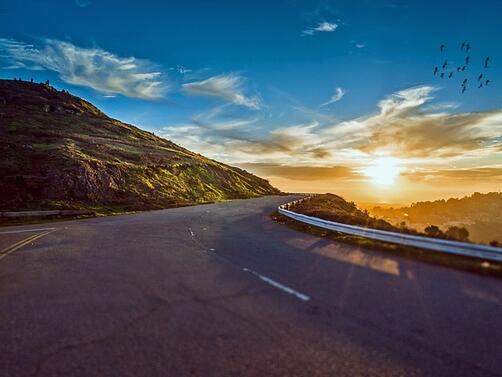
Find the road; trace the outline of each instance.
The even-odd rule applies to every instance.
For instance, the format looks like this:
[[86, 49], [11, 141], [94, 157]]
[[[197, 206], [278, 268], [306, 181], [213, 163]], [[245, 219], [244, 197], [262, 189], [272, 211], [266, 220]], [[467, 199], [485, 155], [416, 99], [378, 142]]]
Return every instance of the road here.
[[436, 266], [318, 238], [273, 222], [268, 216], [278, 204], [290, 201], [295, 197], [267, 197], [192, 207], [148, 212], [131, 215], [16, 227], [0, 228], [0, 313], [0, 375], [5, 376], [396, 376], [502, 376], [502, 280]]

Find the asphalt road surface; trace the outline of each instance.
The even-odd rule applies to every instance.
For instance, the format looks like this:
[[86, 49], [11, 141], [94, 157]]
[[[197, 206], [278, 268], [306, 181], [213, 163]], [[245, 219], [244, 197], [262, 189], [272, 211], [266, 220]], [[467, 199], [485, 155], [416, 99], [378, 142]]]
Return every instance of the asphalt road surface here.
[[0, 376], [395, 376], [502, 376], [502, 280], [431, 265], [314, 237], [273, 222], [269, 216], [277, 205], [290, 201], [294, 197], [269, 197], [121, 216], [0, 229]]

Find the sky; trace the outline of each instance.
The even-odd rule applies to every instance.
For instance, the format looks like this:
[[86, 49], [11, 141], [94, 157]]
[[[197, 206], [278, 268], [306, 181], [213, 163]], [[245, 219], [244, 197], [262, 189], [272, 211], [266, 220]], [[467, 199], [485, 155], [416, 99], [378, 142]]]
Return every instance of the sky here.
[[243, 168], [270, 180], [273, 185], [290, 192], [332, 192], [358, 202], [409, 204], [414, 201], [463, 196], [475, 192], [502, 191], [502, 59], [500, 19], [502, 1], [357, 0], [321, 1], [160, 1], [70, 0], [48, 1], [4, 0], [0, 5], [0, 78], [20, 77], [40, 81], [48, 80], [55, 86], [87, 99], [112, 117], [150, 131], [207, 156]]

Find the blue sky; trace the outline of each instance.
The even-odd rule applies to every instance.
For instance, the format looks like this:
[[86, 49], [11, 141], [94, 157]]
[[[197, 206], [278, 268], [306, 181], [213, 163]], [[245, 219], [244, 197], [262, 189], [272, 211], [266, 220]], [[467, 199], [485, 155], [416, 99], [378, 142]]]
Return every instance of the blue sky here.
[[[498, 154], [486, 153], [486, 146], [497, 150], [500, 140], [493, 132], [500, 129], [491, 123], [492, 133], [483, 132], [483, 143], [477, 145], [487, 154], [482, 161], [469, 157], [476, 150], [463, 138], [453, 150], [449, 143], [427, 147], [420, 153], [411, 153], [401, 140], [398, 148], [374, 130], [369, 137], [381, 149], [347, 137], [355, 131], [348, 128], [343, 146], [335, 143], [332, 136], [349, 123], [365, 123], [364, 135], [383, 111], [385, 101], [408, 102], [414, 111], [411, 117], [441, 115], [450, 121], [457, 113], [467, 118], [474, 113], [499, 111], [502, 103], [502, 86], [496, 81], [502, 74], [502, 49], [498, 48], [502, 33], [500, 27], [501, 1], [301, 1], [188, 1], [184, 2], [63, 0], [57, 1], [6, 1], [0, 7], [0, 78], [33, 77], [38, 81], [49, 79], [56, 87], [66, 89], [89, 100], [111, 116], [168, 137], [190, 148], [227, 162], [234, 162], [276, 179], [277, 184], [292, 187], [297, 180], [281, 175], [280, 169], [271, 174], [271, 167], [347, 168], [359, 174], [379, 156], [389, 154], [400, 161], [402, 177], [417, 169], [442, 171], [453, 166], [465, 169], [498, 168], [501, 162]], [[452, 79], [434, 77], [433, 68], [447, 59], [455, 74]], [[459, 47], [462, 40], [470, 43], [470, 63], [465, 73], [457, 74], [455, 68], [463, 63], [466, 55]], [[468, 132], [455, 122], [452, 129], [456, 136], [444, 135], [450, 140]], [[491, 82], [478, 90], [476, 80], [481, 71]], [[467, 91], [461, 95], [461, 81], [466, 76], [469, 81]], [[344, 177], [349, 187], [360, 178]], [[490, 56], [489, 69], [483, 69], [485, 56]], [[334, 183], [323, 178], [323, 190]], [[400, 113], [401, 122], [407, 122], [410, 115]], [[471, 137], [479, 142], [480, 136], [470, 129]], [[447, 46], [443, 54], [438, 50], [442, 42]], [[433, 155], [426, 160], [425, 152]], [[426, 138], [428, 130], [419, 136]]]

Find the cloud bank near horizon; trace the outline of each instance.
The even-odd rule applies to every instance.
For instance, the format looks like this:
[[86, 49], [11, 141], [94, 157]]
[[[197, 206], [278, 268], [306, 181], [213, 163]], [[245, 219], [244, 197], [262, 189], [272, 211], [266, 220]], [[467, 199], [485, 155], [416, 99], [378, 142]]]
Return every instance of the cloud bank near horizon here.
[[[260, 120], [242, 118], [222, 121], [216, 116], [198, 115], [193, 123], [163, 128], [163, 135], [187, 147], [223, 161], [249, 167], [253, 171], [290, 179], [309, 176], [311, 180], [325, 180], [330, 179], [353, 180], [362, 179], [363, 168], [382, 156], [395, 156], [403, 165], [403, 176], [422, 181], [438, 178], [457, 182], [473, 173], [481, 179], [502, 179], [502, 110], [483, 112], [469, 112], [451, 113], [452, 106], [431, 106], [435, 94], [440, 89], [430, 86], [418, 86], [395, 92], [378, 101], [376, 113], [340, 122], [316, 121], [271, 129], [258, 138], [253, 131], [262, 126]], [[460, 166], [456, 174], [452, 173], [452, 166]]]

